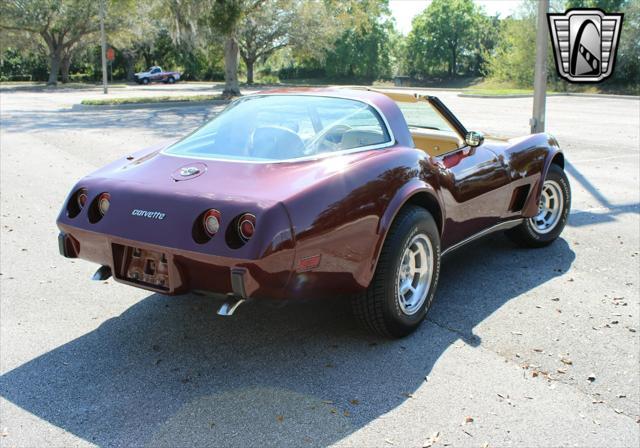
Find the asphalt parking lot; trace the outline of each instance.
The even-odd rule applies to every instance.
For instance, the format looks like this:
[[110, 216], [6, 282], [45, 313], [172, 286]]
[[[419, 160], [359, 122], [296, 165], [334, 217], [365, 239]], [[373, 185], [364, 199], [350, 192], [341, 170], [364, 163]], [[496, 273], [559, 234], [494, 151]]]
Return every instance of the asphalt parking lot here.
[[[562, 238], [546, 249], [519, 250], [499, 233], [446, 257], [436, 299], [427, 321], [410, 337], [396, 342], [372, 337], [355, 326], [345, 302], [334, 298], [279, 307], [258, 303], [242, 306], [231, 319], [214, 314], [220, 303], [201, 296], [166, 297], [114, 283], [89, 281], [97, 266], [59, 257], [55, 220], [67, 192], [79, 178], [111, 160], [142, 147], [182, 135], [218, 113], [222, 106], [206, 105], [128, 109], [78, 108], [82, 98], [101, 97], [100, 91], [65, 90], [54, 92], [13, 89], [0, 91], [1, 130], [0, 135], [0, 446], [312, 446], [420, 447], [425, 446], [639, 446], [640, 434], [640, 101], [636, 99], [549, 97], [547, 105], [547, 127], [565, 149], [573, 192], [572, 214]], [[527, 134], [532, 99], [460, 98], [455, 91], [436, 92], [468, 128], [508, 137]], [[167, 93], [166, 85], [113, 90], [115, 96]], [[207, 85], [179, 84], [171, 92], [207, 92]]]

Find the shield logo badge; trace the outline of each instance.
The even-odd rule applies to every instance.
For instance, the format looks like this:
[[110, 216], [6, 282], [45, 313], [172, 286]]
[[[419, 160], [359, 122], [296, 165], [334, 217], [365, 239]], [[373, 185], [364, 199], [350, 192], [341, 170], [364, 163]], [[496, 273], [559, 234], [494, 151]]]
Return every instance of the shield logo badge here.
[[613, 72], [623, 17], [622, 13], [607, 14], [598, 9], [571, 9], [562, 14], [547, 13], [548, 22], [554, 51], [556, 66], [559, 76], [570, 82], [579, 83], [596, 83], [607, 79]]

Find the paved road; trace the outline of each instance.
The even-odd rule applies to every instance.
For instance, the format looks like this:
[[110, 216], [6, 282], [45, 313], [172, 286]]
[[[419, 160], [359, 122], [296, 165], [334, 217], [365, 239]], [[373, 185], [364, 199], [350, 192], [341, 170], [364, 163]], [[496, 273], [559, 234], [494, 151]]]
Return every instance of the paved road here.
[[[140, 147], [181, 135], [219, 112], [216, 106], [88, 111], [71, 108], [83, 98], [100, 95], [99, 91], [34, 92], [13, 90], [0, 93], [2, 126], [0, 137], [1, 240], [0, 245], [0, 445], [5, 446], [327, 446], [420, 447], [437, 433], [437, 446], [637, 446], [640, 441], [640, 277], [640, 151], [640, 100], [555, 97], [548, 99], [548, 127], [566, 150], [574, 195], [573, 212], [563, 238], [546, 250], [518, 250], [499, 234], [446, 258], [436, 300], [428, 319], [416, 334], [397, 342], [370, 337], [354, 327], [345, 303], [332, 299], [278, 308], [262, 303], [241, 307], [231, 320], [215, 316], [217, 303], [201, 296], [165, 297], [113, 283], [88, 281], [96, 266], [58, 256], [55, 219], [66, 193], [78, 178], [107, 162]], [[455, 92], [438, 92], [468, 127], [510, 137], [526, 133], [531, 100], [458, 98]], [[176, 91], [203, 91], [207, 87], [183, 84]], [[140, 95], [141, 88], [122, 89], [117, 95]]]

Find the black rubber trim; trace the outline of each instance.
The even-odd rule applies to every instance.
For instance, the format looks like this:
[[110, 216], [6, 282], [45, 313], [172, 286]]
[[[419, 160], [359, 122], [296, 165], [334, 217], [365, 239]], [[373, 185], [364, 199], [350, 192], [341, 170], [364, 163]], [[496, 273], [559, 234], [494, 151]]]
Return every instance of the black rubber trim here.
[[58, 236], [58, 243], [60, 255], [61, 255], [66, 258], [74, 258], [67, 253], [66, 248], [66, 234], [62, 232], [60, 232]]
[[464, 140], [466, 136], [467, 132], [466, 128], [464, 126], [451, 111], [444, 104], [440, 99], [434, 96], [428, 96], [427, 98], [430, 104], [440, 112], [450, 123]]
[[242, 268], [231, 268], [231, 283], [233, 294], [237, 297], [244, 299], [248, 298], [247, 297], [245, 287], [244, 277], [246, 273], [246, 269]]

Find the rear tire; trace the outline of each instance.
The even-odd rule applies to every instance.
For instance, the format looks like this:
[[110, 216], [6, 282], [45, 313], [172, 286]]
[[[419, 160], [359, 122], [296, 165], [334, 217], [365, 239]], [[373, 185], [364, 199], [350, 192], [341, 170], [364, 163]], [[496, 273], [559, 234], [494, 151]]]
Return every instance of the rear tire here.
[[383, 336], [396, 338], [403, 337], [415, 331], [425, 317], [434, 297], [440, 270], [440, 241], [438, 229], [432, 215], [425, 209], [415, 206], [408, 206], [401, 210], [393, 223], [384, 243], [374, 276], [368, 288], [362, 293], [352, 298], [352, 305], [355, 317], [360, 323], [371, 331]]
[[538, 214], [534, 217], [525, 219], [520, 225], [505, 232], [508, 237], [520, 246], [532, 248], [544, 247], [555, 241], [561, 234], [567, 222], [570, 210], [571, 200], [571, 193], [569, 181], [563, 169], [553, 163], [550, 167], [543, 185]]
[[168, 79], [168, 83], [170, 84], [174, 84], [176, 81], [174, 77], [172, 76], [171, 75]]

